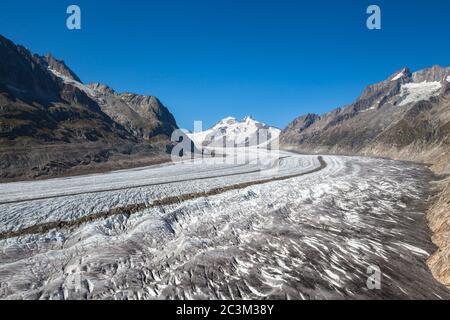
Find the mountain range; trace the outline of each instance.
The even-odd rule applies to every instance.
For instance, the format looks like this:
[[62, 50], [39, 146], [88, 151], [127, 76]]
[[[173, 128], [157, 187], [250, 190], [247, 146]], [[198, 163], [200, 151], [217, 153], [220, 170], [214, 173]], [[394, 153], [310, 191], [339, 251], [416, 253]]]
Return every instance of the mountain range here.
[[168, 159], [167, 151], [171, 148], [170, 136], [178, 126], [172, 114], [156, 97], [125, 93], [120, 94], [103, 84], [83, 84], [79, 77], [63, 62], [50, 55], [39, 56], [1, 36], [0, 37], [0, 179], [5, 180], [36, 178], [43, 176], [55, 175], [114, 169], [142, 164], [164, 161]]
[[281, 144], [283, 148], [308, 153], [323, 153], [357, 155], [384, 156], [399, 159], [427, 162], [434, 164], [438, 171], [450, 171], [450, 155], [450, 68], [437, 66], [422, 70], [413, 73], [407, 68], [398, 71], [384, 81], [368, 86], [355, 102], [322, 115], [312, 114], [303, 115], [291, 122], [281, 135]]

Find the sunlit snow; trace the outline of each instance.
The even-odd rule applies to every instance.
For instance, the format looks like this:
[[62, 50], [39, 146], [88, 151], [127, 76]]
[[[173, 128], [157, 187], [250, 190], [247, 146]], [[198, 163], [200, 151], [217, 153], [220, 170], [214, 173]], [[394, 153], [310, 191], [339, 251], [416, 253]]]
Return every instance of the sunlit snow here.
[[395, 81], [400, 79], [405, 76], [405, 74], [403, 70], [402, 72], [398, 73], [394, 78], [393, 77], [391, 81]]
[[[266, 125], [266, 124], [259, 122], [248, 116], [241, 121], [239, 121], [232, 117], [228, 117], [222, 120], [210, 129], [200, 132], [193, 133], [188, 135], [198, 148], [206, 144], [210, 146], [222, 146], [225, 140], [230, 141], [238, 145], [244, 145], [248, 141], [255, 138], [259, 130], [267, 130], [267, 134], [273, 139], [277, 139], [280, 134], [281, 130]], [[254, 142], [253, 145], [257, 144], [256, 138]]]
[[437, 96], [442, 87], [442, 83], [436, 81], [433, 82], [409, 83], [402, 85], [400, 95], [403, 99], [399, 105], [402, 106], [411, 103], [425, 100], [429, 100], [432, 96]]

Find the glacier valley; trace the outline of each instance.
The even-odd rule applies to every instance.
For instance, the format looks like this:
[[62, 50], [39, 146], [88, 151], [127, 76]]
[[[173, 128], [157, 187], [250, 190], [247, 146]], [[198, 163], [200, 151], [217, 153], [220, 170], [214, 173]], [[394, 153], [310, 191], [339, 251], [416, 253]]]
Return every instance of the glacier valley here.
[[[263, 167], [251, 159], [245, 164], [222, 164], [209, 160], [181, 162], [107, 173], [39, 181], [0, 184], [0, 299], [386, 299], [450, 299], [448, 291], [434, 279], [425, 262], [436, 249], [431, 241], [425, 214], [430, 192], [431, 173], [422, 165], [376, 158], [302, 155], [281, 151], [277, 168]], [[367, 285], [369, 268], [374, 266], [381, 271], [381, 289], [370, 290]]]

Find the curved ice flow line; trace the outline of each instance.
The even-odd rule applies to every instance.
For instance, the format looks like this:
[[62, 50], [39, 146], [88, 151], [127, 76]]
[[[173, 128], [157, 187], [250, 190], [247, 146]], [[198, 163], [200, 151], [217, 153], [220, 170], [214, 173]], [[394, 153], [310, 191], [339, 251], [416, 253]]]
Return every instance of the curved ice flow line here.
[[[264, 172], [269, 172], [273, 168], [263, 169], [252, 161], [252, 162], [236, 165], [211, 164], [197, 163], [184, 163], [172, 165], [169, 176], [164, 169], [149, 167], [138, 172], [133, 170], [108, 173], [103, 175], [94, 175], [69, 178], [47, 180], [34, 182], [23, 182], [0, 184], [0, 205], [29, 201], [33, 201], [95, 193], [109, 192], [175, 183], [186, 182], [193, 180], [209, 179], [237, 175], [243, 175], [256, 173], [264, 176]], [[279, 174], [290, 170], [289, 166], [285, 165], [284, 158], [280, 158], [280, 170], [275, 173]], [[309, 165], [302, 166], [302, 170], [307, 170], [316, 165], [315, 161], [310, 159]], [[214, 166], [212, 169], [208, 166]], [[135, 183], [129, 183], [130, 180]]]
[[[149, 202], [163, 198], [195, 192], [200, 192], [233, 184], [269, 179], [272, 177], [258, 173], [245, 174], [227, 177], [212, 178], [208, 180], [198, 180], [189, 182], [173, 183], [148, 187], [110, 192], [105, 192], [101, 194], [90, 194], [43, 200], [1, 205], [0, 210], [4, 213], [0, 217], [0, 232], [23, 229], [38, 224], [61, 220], [73, 220], [115, 208], [124, 207], [138, 203]], [[306, 172], [318, 167], [318, 161], [316, 156], [306, 156], [291, 155], [290, 157], [281, 159], [278, 176], [284, 176]], [[296, 169], [299, 162], [304, 166]]]
[[108, 218], [123, 214], [133, 215], [146, 209], [164, 206], [168, 206], [194, 199], [214, 196], [220, 194], [227, 193], [228, 191], [244, 189], [254, 186], [287, 180], [323, 170], [327, 165], [322, 157], [318, 157], [320, 166], [310, 171], [305, 171], [298, 173], [291, 174], [287, 176], [280, 176], [236, 184], [230, 184], [226, 187], [214, 188], [210, 188], [206, 191], [190, 193], [185, 193], [178, 196], [172, 196], [156, 200], [151, 203], [146, 202], [124, 207], [115, 208], [111, 208], [105, 211], [94, 214], [81, 217], [75, 220], [65, 220], [59, 219], [55, 221], [44, 223], [38, 223], [34, 222], [33, 226], [19, 228], [18, 230], [10, 230], [0, 234], [0, 239], [6, 239], [35, 234], [46, 233], [55, 229], [61, 229], [77, 227], [86, 223]]
[[[225, 175], [234, 173], [239, 174], [244, 174], [256, 170], [257, 167], [249, 163], [237, 166], [218, 166], [211, 169], [206, 168], [198, 173], [188, 174], [195, 166], [183, 163], [183, 169], [179, 168], [181, 164], [172, 164], [170, 167], [158, 168], [149, 167], [138, 170], [134, 169], [130, 170], [124, 170], [108, 173], [103, 175], [99, 174], [93, 175], [37, 181], [16, 182], [12, 183], [0, 184], [0, 204], [4, 204], [9, 202], [37, 200], [43, 193], [49, 198], [54, 197], [76, 195], [72, 193], [82, 194], [92, 192], [101, 192], [114, 191], [120, 188], [134, 188], [146, 186], [146, 184], [159, 184], [176, 182], [180, 181], [180, 175], [184, 176], [183, 180], [204, 178], [213, 173], [220, 172]], [[118, 185], [117, 188], [107, 189], [107, 185]], [[128, 184], [130, 180], [134, 181], [141, 180], [141, 184], [136, 183]], [[149, 178], [149, 174], [154, 175]], [[243, 170], [235, 170], [241, 168]], [[27, 194], [24, 198], [23, 194]]]
[[[257, 167], [251, 163], [246, 163], [238, 165], [220, 164], [215, 164], [210, 160], [205, 160], [206, 164], [202, 167], [200, 172], [197, 168], [201, 161], [172, 163], [146, 167], [116, 171], [103, 174], [95, 174], [64, 178], [60, 178], [38, 181], [29, 181], [0, 184], [0, 201], [9, 201], [20, 200], [24, 198], [31, 198], [40, 196], [44, 194], [47, 196], [56, 196], [71, 193], [93, 191], [105, 189], [109, 186], [128, 188], [137, 187], [141, 184], [150, 183], [176, 182], [182, 174], [187, 179], [193, 179], [209, 175], [207, 174], [217, 172], [225, 174], [232, 173], [245, 173], [256, 169]], [[133, 181], [132, 185], [128, 181]], [[244, 170], [237, 170], [241, 168]]]
[[[155, 179], [149, 178], [145, 184], [138, 184], [126, 185], [115, 188], [109, 188], [105, 189], [99, 188], [94, 188], [88, 191], [78, 191], [82, 187], [67, 188], [62, 192], [58, 191], [52, 192], [46, 196], [28, 197], [11, 200], [0, 202], [0, 205], [43, 200], [61, 198], [82, 195], [111, 192], [132, 189], [142, 188], [154, 186], [159, 186], [169, 184], [208, 179], [248, 174], [255, 173], [261, 171], [259, 169], [255, 169], [251, 171], [248, 170], [240, 172], [232, 172], [228, 173], [228, 170], [223, 170], [222, 174], [214, 175], [202, 175], [194, 177], [187, 177], [186, 175], [181, 179], [175, 179], [162, 182], [154, 182]], [[220, 170], [212, 170], [209, 172], [214, 173]]]
[[[239, 182], [246, 181], [254, 179], [256, 180], [258, 179], [267, 178], [267, 175], [262, 176], [258, 171], [258, 173], [242, 175], [240, 177], [239, 175], [235, 176], [231, 182]], [[281, 162], [279, 174], [292, 173], [293, 171], [289, 167], [297, 164], [295, 163], [289, 166], [289, 161], [283, 159]], [[166, 192], [159, 192], [160, 196], [171, 195], [178, 193], [176, 189], [177, 189], [177, 184], [171, 182], [166, 184], [169, 185]], [[303, 167], [298, 171], [303, 171], [308, 170], [315, 167], [315, 162], [310, 160], [313, 158], [309, 158], [307, 163], [303, 162]], [[147, 187], [144, 191], [141, 187], [137, 192], [141, 193], [147, 191]], [[149, 197], [154, 198], [153, 194], [146, 194], [145, 197], [147, 198]], [[205, 182], [204, 185], [201, 189], [206, 189], [208, 185]], [[210, 177], [213, 182], [217, 181], [216, 177]], [[159, 191], [163, 190], [167, 187], [162, 185], [162, 188], [158, 188]], [[218, 184], [216, 183], [212, 186], [219, 186], [225, 184], [223, 183]], [[15, 208], [14, 207], [4, 208], [8, 211]], [[54, 203], [50, 204], [44, 204], [51, 208]], [[192, 191], [198, 191], [198, 188], [187, 188], [190, 189], [195, 189]], [[186, 190], [185, 183], [183, 185], [184, 192]], [[199, 184], [199, 180], [192, 182]], [[158, 197], [157, 193], [154, 197]], [[231, 179], [229, 176], [227, 179]], [[126, 193], [129, 194], [129, 192]]]

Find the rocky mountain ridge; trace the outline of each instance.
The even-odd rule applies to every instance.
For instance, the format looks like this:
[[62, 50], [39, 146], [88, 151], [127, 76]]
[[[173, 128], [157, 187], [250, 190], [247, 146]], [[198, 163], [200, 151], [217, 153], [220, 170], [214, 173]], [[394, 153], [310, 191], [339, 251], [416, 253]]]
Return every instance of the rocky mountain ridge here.
[[308, 114], [295, 119], [281, 134], [281, 143], [284, 148], [310, 153], [357, 154], [379, 156], [388, 156], [393, 158], [429, 162], [441, 167], [440, 171], [449, 171], [450, 119], [450, 97], [449, 92], [450, 68], [434, 67], [411, 73], [409, 69], [405, 68], [393, 74], [386, 80], [376, 84], [368, 86], [357, 100], [350, 105], [332, 111], [322, 115]]
[[178, 128], [175, 118], [169, 111], [160, 101], [156, 96], [145, 96], [132, 93], [118, 93], [106, 85], [95, 83], [85, 86], [93, 91], [92, 94], [98, 102], [103, 111], [115, 121], [119, 123], [134, 135], [140, 139], [151, 140], [162, 136], [166, 137], [170, 137], [173, 131]]
[[[168, 109], [155, 97], [132, 94], [117, 94], [103, 85], [91, 86], [84, 85], [76, 74], [62, 61], [55, 58], [51, 55], [39, 56], [5, 38], [0, 35], [0, 180], [9, 180], [33, 178], [51, 175], [60, 175], [70, 171], [74, 173], [88, 171], [101, 164], [108, 170], [123, 166], [123, 157], [132, 166], [131, 154], [138, 158], [146, 157], [159, 160], [169, 156], [165, 153], [171, 146], [170, 135], [177, 127], [175, 119]], [[121, 162], [120, 166], [113, 165], [113, 161]]]

